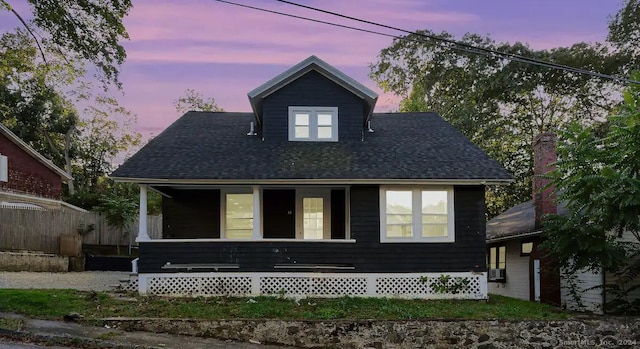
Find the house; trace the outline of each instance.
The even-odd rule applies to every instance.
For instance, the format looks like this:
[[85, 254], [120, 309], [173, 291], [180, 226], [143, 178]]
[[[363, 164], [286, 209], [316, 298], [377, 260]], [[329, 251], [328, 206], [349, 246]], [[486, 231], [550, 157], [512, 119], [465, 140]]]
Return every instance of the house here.
[[557, 305], [577, 310], [577, 305], [569, 292], [569, 282], [576, 282], [581, 293], [581, 300], [586, 310], [601, 311], [605, 296], [601, 289], [590, 289], [604, 284], [604, 273], [582, 272], [577, 274], [573, 280], [561, 274], [561, 266], [557, 266], [545, 256], [545, 251], [540, 248], [540, 244], [544, 241], [542, 235], [543, 231], [542, 222], [545, 214], [568, 214], [562, 202], [557, 203], [554, 189], [543, 175], [552, 170], [557, 159], [556, 150], [556, 136], [548, 131], [535, 137], [533, 144], [534, 161], [533, 198], [511, 208], [487, 222], [487, 238], [489, 277], [489, 293]]
[[[140, 209], [138, 283], [140, 293], [177, 295], [258, 294], [283, 294], [295, 296], [377, 296], [486, 298], [485, 223], [484, 185], [511, 181], [510, 174], [435, 113], [373, 113], [377, 94], [313, 55], [248, 93], [252, 113], [187, 112], [111, 174], [115, 180], [140, 184]], [[159, 192], [163, 197], [163, 239], [149, 239], [145, 219], [147, 190]]]
[[6, 127], [0, 123], [0, 207], [20, 208], [41, 210], [66, 208], [85, 211], [61, 200], [62, 183], [73, 178], [68, 173], [57, 166], [50, 160], [46, 158], [31, 147]]

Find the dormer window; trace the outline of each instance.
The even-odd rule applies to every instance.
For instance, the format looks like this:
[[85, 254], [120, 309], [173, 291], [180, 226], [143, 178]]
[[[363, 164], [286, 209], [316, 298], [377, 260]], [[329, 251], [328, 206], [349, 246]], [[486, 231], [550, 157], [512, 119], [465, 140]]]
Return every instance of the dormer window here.
[[334, 142], [338, 141], [338, 107], [317, 107], [289, 106], [289, 141], [319, 141]]

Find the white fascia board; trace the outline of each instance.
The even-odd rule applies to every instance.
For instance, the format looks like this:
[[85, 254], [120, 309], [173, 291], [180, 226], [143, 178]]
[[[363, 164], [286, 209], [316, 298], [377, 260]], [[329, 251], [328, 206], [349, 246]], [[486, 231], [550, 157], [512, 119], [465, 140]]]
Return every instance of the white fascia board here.
[[366, 101], [370, 108], [368, 112], [367, 119], [369, 118], [375, 106], [378, 96], [375, 92], [314, 55], [313, 55], [290, 68], [251, 91], [247, 94], [253, 111], [260, 124], [259, 109], [259, 100], [273, 93], [294, 80], [312, 70], [315, 70], [327, 78], [338, 84]]

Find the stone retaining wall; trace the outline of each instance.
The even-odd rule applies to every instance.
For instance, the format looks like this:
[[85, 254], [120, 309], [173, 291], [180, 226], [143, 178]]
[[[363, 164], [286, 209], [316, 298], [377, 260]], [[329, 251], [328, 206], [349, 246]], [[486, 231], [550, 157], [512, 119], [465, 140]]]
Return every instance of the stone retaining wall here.
[[33, 252], [0, 252], [0, 271], [10, 271], [14, 272], [18, 271], [41, 272], [67, 272], [69, 269], [69, 258], [57, 255]]
[[287, 345], [310, 348], [461, 348], [634, 348], [640, 345], [640, 318], [602, 317], [576, 320], [554, 321], [443, 321], [434, 320], [394, 321], [363, 320], [355, 321], [294, 321], [272, 320], [198, 320], [186, 319], [182, 320], [154, 319], [103, 319], [104, 323], [126, 330], [161, 332], [184, 335]]

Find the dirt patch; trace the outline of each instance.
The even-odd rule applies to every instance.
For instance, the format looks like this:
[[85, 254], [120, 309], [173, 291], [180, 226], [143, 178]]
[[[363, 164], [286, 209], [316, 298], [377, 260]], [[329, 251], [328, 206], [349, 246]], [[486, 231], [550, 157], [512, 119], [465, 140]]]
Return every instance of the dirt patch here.
[[39, 272], [0, 272], [0, 288], [17, 289], [73, 289], [85, 291], [108, 291], [113, 290], [113, 286], [117, 286], [120, 279], [128, 279], [130, 273], [124, 272], [110, 272], [93, 271], [89, 272], [69, 272], [61, 273]]

